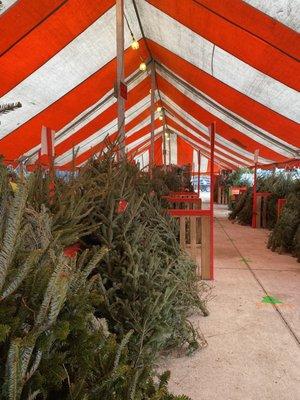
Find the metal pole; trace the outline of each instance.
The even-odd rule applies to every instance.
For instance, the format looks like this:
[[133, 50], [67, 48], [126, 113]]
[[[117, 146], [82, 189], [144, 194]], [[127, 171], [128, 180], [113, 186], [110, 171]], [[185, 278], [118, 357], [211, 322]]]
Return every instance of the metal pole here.
[[210, 163], [211, 161], [210, 170], [210, 279], [214, 279], [214, 160], [215, 144], [215, 140], [216, 124], [217, 123], [213, 122], [210, 127]]
[[120, 87], [122, 82], [124, 82], [124, 0], [116, 0], [116, 31], [117, 53], [117, 83], [116, 81], [117, 89], [118, 118], [119, 147], [119, 159], [121, 160], [125, 158], [125, 128], [124, 130], [125, 122], [125, 101], [120, 92]]
[[155, 83], [155, 62], [153, 59], [151, 66], [151, 117], [151, 135], [150, 156], [150, 174], [152, 170], [152, 169], [154, 165], [154, 143], [155, 123], [155, 88], [156, 90]]
[[200, 199], [200, 191], [201, 193], [200, 186], [200, 181], [201, 165], [201, 153], [199, 149], [197, 153], [198, 157], [198, 196]]

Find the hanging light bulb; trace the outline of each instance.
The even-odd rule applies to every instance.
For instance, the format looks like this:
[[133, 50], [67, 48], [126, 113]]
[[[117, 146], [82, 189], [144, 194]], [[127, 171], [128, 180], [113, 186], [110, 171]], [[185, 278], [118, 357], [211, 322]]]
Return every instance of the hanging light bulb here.
[[162, 110], [162, 107], [158, 106], [156, 111], [159, 112], [163, 111]]
[[145, 62], [141, 62], [139, 68], [141, 71], [146, 71], [147, 70], [147, 66]]
[[163, 115], [159, 115], [159, 120], [163, 121], [161, 120], [163, 120]]
[[138, 50], [140, 46], [139, 47], [139, 42], [135, 39], [133, 37], [133, 40], [131, 44], [131, 48], [134, 50]]

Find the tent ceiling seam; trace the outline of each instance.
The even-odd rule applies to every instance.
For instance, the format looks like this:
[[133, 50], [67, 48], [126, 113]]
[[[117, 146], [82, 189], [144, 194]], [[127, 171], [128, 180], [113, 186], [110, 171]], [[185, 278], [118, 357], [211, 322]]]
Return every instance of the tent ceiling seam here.
[[[81, 123], [88, 119], [90, 115], [94, 114], [96, 112], [100, 109], [109, 101], [114, 97], [114, 93], [113, 92], [109, 94], [108, 94], [102, 101], [91, 109], [81, 117], [72, 124], [70, 125], [56, 136], [55, 140], [62, 138], [64, 136]], [[139, 78], [143, 73], [142, 71], [137, 71], [133, 76], [126, 80], [126, 84], [128, 85], [130, 84]], [[33, 157], [38, 154], [39, 150], [38, 149], [27, 155], [26, 159], [29, 159]]]
[[[250, 34], [252, 36], [257, 38], [283, 54], [292, 59], [299, 62], [300, 59], [288, 53], [270, 42], [263, 38], [257, 35], [251, 31], [234, 22], [206, 6], [200, 3], [196, 0], [191, 0], [199, 6], [203, 8], [216, 15], [222, 19], [235, 26]], [[267, 18], [269, 18], [274, 21], [278, 23], [280, 23], [280, 22], [263, 13], [259, 10], [255, 8], [248, 4], [246, 4], [250, 7], [254, 8], [257, 12], [262, 14]], [[288, 29], [292, 29], [287, 27], [286, 27]]]
[[169, 76], [176, 82], [183, 87], [205, 102], [210, 106], [234, 121], [238, 123], [244, 127], [248, 130], [254, 133], [268, 142], [284, 150], [289, 153], [294, 157], [299, 155], [299, 151], [294, 150], [287, 146], [270, 137], [257, 129], [248, 124], [244, 121], [237, 117], [214, 102], [201, 93], [191, 85], [184, 81], [157, 61], [156, 60], [156, 64]]
[[5, 50], [1, 53], [0, 52], [0, 57], [4, 55], [27, 36], [39, 26], [42, 24], [50, 17], [54, 14], [63, 6], [68, 2], [68, 0], [64, 0], [64, 1], [47, 15], [40, 21], [35, 25], [27, 32], [25, 34], [12, 44]]

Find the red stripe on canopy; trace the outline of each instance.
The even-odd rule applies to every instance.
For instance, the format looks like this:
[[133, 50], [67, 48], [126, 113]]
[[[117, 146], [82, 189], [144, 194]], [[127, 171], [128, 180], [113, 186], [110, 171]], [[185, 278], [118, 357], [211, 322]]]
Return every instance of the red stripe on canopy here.
[[[184, 124], [185, 127], [191, 129], [201, 137], [197, 139], [201, 144], [206, 145], [204, 141], [200, 140], [206, 138], [207, 140], [207, 136], [205, 136], [203, 132], [202, 132], [174, 111], [175, 110], [164, 103], [163, 103], [166, 110]], [[254, 160], [252, 155], [248, 157], [247, 157], [242, 154], [241, 154], [229, 147], [224, 145], [217, 142], [216, 145], [221, 148], [221, 149], [226, 150], [232, 155], [238, 156], [240, 158], [246, 163], [252, 163], [250, 162]], [[172, 126], [176, 126], [178, 130], [182, 129], [181, 126], [174, 121], [170, 118], [168, 116], [167, 121], [168, 119], [168, 124], [177, 124]], [[194, 136], [196, 139], [196, 135], [191, 135]]]
[[[192, 0], [179, 1], [169, 0], [148, 0], [154, 6], [170, 16], [196, 33], [249, 65], [253, 66], [254, 68], [296, 90], [300, 90], [300, 84], [299, 80], [300, 72], [300, 66], [298, 62], [262, 40], [235, 24], [225, 19], [198, 3]], [[275, 26], [279, 25], [274, 22]], [[278, 33], [282, 29], [278, 29]]]
[[20, 0], [15, 4], [2, 15], [0, 16], [1, 22], [1, 31], [0, 52], [0, 56], [5, 51], [12, 46], [32, 29], [39, 24], [67, 1], [65, 0], [41, 0], [37, 1], [27, 0]]
[[[114, 59], [79, 85], [17, 129], [2, 139], [0, 141], [1, 154], [4, 154], [6, 159], [12, 160], [16, 159], [40, 143], [40, 136], [41, 126], [44, 125], [49, 127], [57, 132], [61, 129], [85, 110], [90, 107], [102, 98], [106, 93], [112, 89], [112, 84], [115, 80], [116, 76], [116, 59]], [[133, 73], [140, 61], [139, 56], [147, 59], [148, 54], [143, 41], [141, 42], [139, 52], [133, 52], [131, 48], [125, 51], [125, 71], [127, 76]]]
[[[148, 139], [147, 139], [141, 143], [130, 150], [127, 154], [128, 157], [135, 157], [146, 152], [147, 151], [149, 151], [151, 146], [150, 147], [151, 141]], [[156, 144], [157, 141], [162, 140], [162, 133], [159, 133], [154, 135], [154, 144]], [[161, 153], [161, 146], [160, 149], [158, 147], [157, 151]], [[155, 146], [154, 147], [154, 152], [155, 150]], [[162, 143], [162, 142], [163, 141], [159, 142]], [[158, 156], [160, 155], [158, 154], [157, 154]]]
[[[79, 165], [86, 161], [95, 154], [103, 150], [107, 146], [107, 141], [113, 142], [118, 138], [117, 132], [110, 135], [104, 140], [98, 143], [76, 157], [75, 165]], [[149, 133], [151, 128], [150, 124], [137, 131], [130, 135], [125, 137], [125, 142], [126, 146], [127, 146]], [[141, 119], [140, 115], [130, 122], [130, 126], [135, 126], [139, 123]], [[63, 169], [68, 169], [72, 167], [73, 162], [68, 162], [63, 165]], [[155, 128], [160, 127], [161, 123], [158, 119], [155, 122]], [[128, 125], [125, 125], [125, 132], [128, 131]], [[148, 114], [149, 116], [149, 109]]]
[[180, 166], [186, 165], [188, 164], [192, 165], [193, 163], [193, 147], [187, 142], [183, 139], [177, 135], [177, 165]]
[[[109, 107], [98, 116], [88, 123], [82, 128], [75, 133], [70, 136], [65, 140], [56, 146], [56, 155], [58, 156], [69, 150], [73, 147], [79, 145], [83, 141], [95, 133], [99, 131], [117, 117], [117, 103], [115, 103]], [[129, 91], [128, 95], [128, 99], [125, 103], [125, 109], [127, 110], [143, 99], [149, 94], [150, 84], [149, 78], [146, 78], [136, 86], [133, 90]], [[141, 122], [142, 118], [138, 121]]]
[[268, 148], [258, 143], [227, 124], [215, 116], [205, 110], [190, 99], [159, 75], [157, 77], [158, 85], [161, 91], [167, 95], [167, 96], [184, 110], [207, 127], [214, 119], [217, 123], [218, 133], [228, 140], [234, 139], [239, 141], [249, 152], [253, 153], [259, 147], [261, 151], [260, 153], [262, 157], [274, 160], [275, 161], [281, 161], [285, 159], [283, 156]]
[[[14, 47], [1, 57], [0, 70], [0, 76], [5, 76], [0, 88], [0, 96], [2, 96], [18, 84], [45, 63], [69, 43], [103, 14], [116, 2], [112, 0], [103, 0], [99, 3], [94, 3], [89, 0], [69, 0], [59, 11], [55, 13], [14, 46]], [[30, 7], [30, 14], [27, 9], [26, 16], [30, 16], [32, 8], [35, 2], [31, 2]], [[40, 4], [39, 0], [36, 4]]]
[[[189, 137], [184, 130], [180, 130], [179, 133], [179, 137], [181, 133], [181, 138], [191, 145], [194, 149], [198, 150], [202, 150], [201, 151], [205, 157], [209, 159], [210, 157], [210, 148], [204, 147], [206, 146], [196, 145], [198, 144], [194, 145], [194, 144], [190, 142]], [[228, 167], [234, 169], [236, 168], [237, 164], [232, 163], [226, 160], [221, 156], [220, 156], [218, 152], [214, 157], [215, 161], [216, 162], [221, 165], [227, 166]]]
[[300, 125], [255, 101], [220, 81], [196, 67], [186, 61], [168, 50], [154, 42], [149, 41], [150, 48], [154, 58], [165, 65], [166, 67], [186, 81], [192, 86], [206, 94], [221, 105], [249, 121], [259, 127], [286, 141], [286, 142], [300, 147]]
[[[210, 149], [210, 145], [202, 141], [182, 127], [180, 126], [175, 122], [170, 119], [168, 119], [168, 126], [170, 126], [177, 131], [182, 133], [187, 137], [191, 139], [196, 142], [199, 148], [203, 148], [207, 150], [208, 152]], [[230, 163], [233, 165], [246, 165], [246, 164], [243, 160], [239, 161], [232, 157], [230, 155], [225, 153], [220, 150], [216, 150], [217, 153], [221, 159], [226, 158], [227, 160], [223, 159], [225, 163]], [[248, 160], [248, 166], [250, 162]]]
[[154, 164], [158, 166], [162, 165], [163, 164], [162, 147], [162, 137], [161, 137], [155, 141], [154, 146]]
[[273, 19], [264, 13], [248, 4], [242, 0], [193, 0], [214, 12], [218, 14], [229, 21], [263, 40], [264, 41], [269, 43], [275, 47], [292, 56], [299, 59], [300, 49], [299, 34], [288, 27]]

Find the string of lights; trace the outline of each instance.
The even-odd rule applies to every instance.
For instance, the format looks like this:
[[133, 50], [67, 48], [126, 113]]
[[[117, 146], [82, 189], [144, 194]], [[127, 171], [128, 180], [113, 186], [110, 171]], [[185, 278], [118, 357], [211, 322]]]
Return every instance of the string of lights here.
[[[139, 50], [140, 46], [139, 42], [136, 39], [132, 29], [131, 28], [129, 21], [125, 12], [124, 13], [124, 17], [129, 31], [132, 39], [131, 46], [132, 50], [136, 51]], [[165, 121], [164, 108], [158, 105], [156, 109], [157, 115], [158, 113], [158, 119], [161, 121]], [[139, 70], [143, 72], [147, 72], [148, 68], [146, 63], [140, 55], [141, 62], [139, 66]], [[166, 139], [169, 140], [169, 137], [166, 133]], [[151, 88], [149, 92], [151, 95]]]

